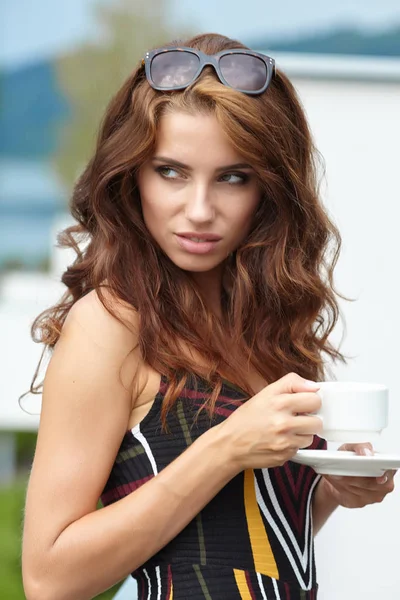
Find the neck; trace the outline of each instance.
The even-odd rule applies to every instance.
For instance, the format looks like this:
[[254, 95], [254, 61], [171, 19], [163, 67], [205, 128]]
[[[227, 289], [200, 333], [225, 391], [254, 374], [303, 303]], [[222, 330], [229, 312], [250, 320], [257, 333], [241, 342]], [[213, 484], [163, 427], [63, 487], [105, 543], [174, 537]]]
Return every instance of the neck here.
[[222, 268], [219, 267], [211, 271], [205, 272], [192, 272], [191, 274], [192, 278], [200, 290], [203, 297], [207, 305], [213, 313], [221, 319], [222, 319], [222, 305], [221, 301], [222, 291]]

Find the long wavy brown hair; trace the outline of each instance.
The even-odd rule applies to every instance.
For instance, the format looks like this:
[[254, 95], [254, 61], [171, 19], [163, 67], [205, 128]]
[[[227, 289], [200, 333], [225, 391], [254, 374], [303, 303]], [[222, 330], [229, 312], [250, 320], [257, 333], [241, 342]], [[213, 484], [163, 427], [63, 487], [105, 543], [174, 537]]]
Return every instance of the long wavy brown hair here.
[[[58, 233], [58, 246], [74, 248], [77, 257], [60, 278], [67, 289], [59, 303], [41, 313], [32, 324], [32, 338], [51, 352], [60, 336], [64, 321], [73, 304], [92, 290], [96, 290], [105, 308], [121, 321], [102, 291], [104, 284], [110, 297], [122, 300], [139, 312], [139, 341], [142, 359], [157, 371], [168, 377], [169, 385], [162, 411], [163, 420], [193, 373], [210, 385], [210, 394], [205, 406], [212, 412], [224, 379], [228, 379], [250, 395], [254, 393], [245, 377], [249, 362], [269, 383], [292, 371], [308, 379], [321, 380], [325, 378], [328, 361], [347, 360], [328, 339], [340, 315], [336, 296], [343, 297], [334, 290], [333, 273], [341, 246], [340, 235], [320, 200], [318, 167], [322, 159], [314, 145], [305, 114], [293, 85], [279, 68], [268, 90], [255, 98], [221, 84], [210, 67], [205, 69], [199, 79], [183, 91], [157, 92], [148, 84], [141, 62], [111, 100], [100, 128], [94, 154], [74, 186], [69, 209], [77, 224]], [[255, 169], [262, 189], [262, 199], [254, 216], [254, 224], [246, 239], [225, 264], [222, 320], [211, 312], [189, 273], [178, 268], [159, 248], [144, 224], [135, 174], [154, 151], [159, 120], [166, 110], [213, 114], [234, 146]], [[239, 42], [217, 34], [204, 34], [185, 41], [173, 41], [170, 45], [185, 45], [212, 55], [224, 49], [247, 48]], [[30, 388], [30, 393], [39, 393], [42, 383], [34, 388], [43, 354]], [[194, 352], [182, 352], [183, 346]]]

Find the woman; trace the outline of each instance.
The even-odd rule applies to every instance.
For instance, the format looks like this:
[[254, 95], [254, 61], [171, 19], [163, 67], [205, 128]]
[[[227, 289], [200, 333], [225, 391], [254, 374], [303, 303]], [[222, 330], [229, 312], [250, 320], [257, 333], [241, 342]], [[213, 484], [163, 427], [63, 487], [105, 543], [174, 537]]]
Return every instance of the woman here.
[[[393, 487], [393, 475], [377, 480], [320, 478], [311, 468], [290, 461], [299, 448], [323, 448], [320, 420], [311, 414], [321, 405], [316, 381], [324, 378], [324, 356], [343, 361], [344, 357], [327, 341], [339, 314], [332, 284], [341, 239], [318, 198], [312, 140], [304, 114], [292, 85], [269, 57], [262, 56], [223, 36], [210, 34], [149, 52], [109, 104], [94, 155], [74, 188], [71, 211], [80, 225], [67, 229], [61, 241], [77, 250], [77, 259], [61, 277], [68, 289], [61, 302], [38, 317], [33, 328], [52, 353], [44, 381], [41, 421], [26, 501], [22, 556], [24, 587], [28, 599], [87, 600], [131, 574], [137, 579], [140, 599], [314, 599], [317, 593], [313, 537], [338, 505], [354, 507], [380, 501]], [[77, 244], [84, 238], [88, 243], [82, 252]], [[366, 451], [366, 444], [354, 447], [358, 453]]]

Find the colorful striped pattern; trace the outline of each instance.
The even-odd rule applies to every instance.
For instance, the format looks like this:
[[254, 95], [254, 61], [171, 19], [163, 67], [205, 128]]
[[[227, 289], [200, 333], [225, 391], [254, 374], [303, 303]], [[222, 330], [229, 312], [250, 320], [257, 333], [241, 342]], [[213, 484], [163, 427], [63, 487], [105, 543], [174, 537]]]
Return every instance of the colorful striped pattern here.
[[[132, 574], [138, 580], [139, 600], [316, 600], [317, 589], [311, 514], [312, 495], [320, 478], [311, 468], [289, 461], [279, 468], [247, 470], [234, 477], [175, 538]], [[207, 412], [203, 411], [195, 422], [194, 417], [208, 393], [205, 381], [194, 377], [179, 397], [175, 407], [168, 415], [168, 434], [161, 430], [160, 413], [168, 381], [162, 376], [159, 391], [151, 409], [142, 422], [125, 435], [101, 498], [103, 505], [111, 504], [126, 496], [155, 476], [210, 427], [226, 419], [246, 398], [241, 390], [225, 381], [211, 423]], [[326, 448], [326, 442], [316, 436], [312, 448]]]
[[274, 578], [279, 579], [279, 575], [275, 559], [268, 537], [266, 528], [264, 526], [261, 512], [258, 505], [254, 480], [254, 473], [251, 469], [244, 472], [244, 500], [246, 517], [253, 557], [255, 568], [257, 572], [267, 574]]

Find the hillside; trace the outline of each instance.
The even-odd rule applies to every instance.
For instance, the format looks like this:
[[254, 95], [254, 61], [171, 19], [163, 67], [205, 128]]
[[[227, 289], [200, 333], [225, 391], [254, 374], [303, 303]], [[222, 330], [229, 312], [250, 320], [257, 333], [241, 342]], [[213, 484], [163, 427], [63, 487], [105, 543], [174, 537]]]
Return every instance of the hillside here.
[[400, 57], [400, 23], [389, 30], [378, 32], [365, 32], [351, 28], [343, 28], [336, 30], [322, 32], [313, 36], [304, 36], [290, 39], [286, 38], [281, 40], [275, 39], [270, 40], [261, 38], [256, 40], [251, 40], [250, 46], [266, 49], [289, 52], [312, 53], [354, 55]]

